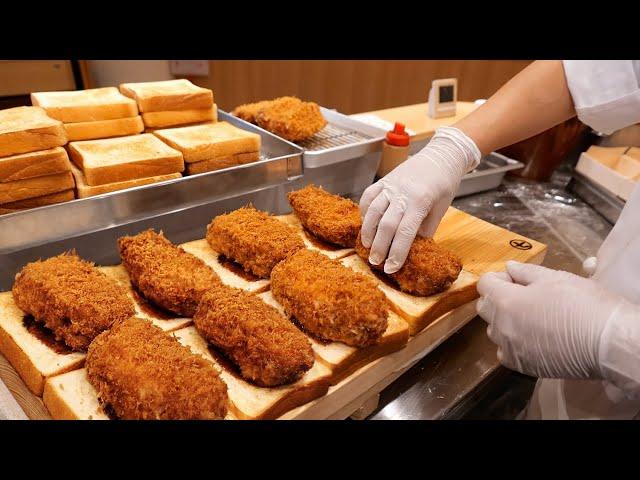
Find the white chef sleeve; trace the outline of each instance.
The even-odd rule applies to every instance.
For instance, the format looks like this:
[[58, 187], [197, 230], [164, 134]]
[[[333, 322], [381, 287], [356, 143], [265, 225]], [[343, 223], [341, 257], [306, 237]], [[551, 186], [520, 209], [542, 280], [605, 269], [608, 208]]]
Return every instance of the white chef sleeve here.
[[564, 60], [563, 64], [568, 85], [574, 104], [578, 118], [584, 123], [601, 133], [608, 134], [625, 127], [640, 122], [640, 61], [636, 60]]
[[629, 398], [640, 399], [640, 312], [636, 309], [631, 309], [624, 314], [619, 310], [613, 313], [613, 318], [607, 324], [601, 336], [598, 355], [601, 372], [604, 378], [610, 381], [625, 392]]

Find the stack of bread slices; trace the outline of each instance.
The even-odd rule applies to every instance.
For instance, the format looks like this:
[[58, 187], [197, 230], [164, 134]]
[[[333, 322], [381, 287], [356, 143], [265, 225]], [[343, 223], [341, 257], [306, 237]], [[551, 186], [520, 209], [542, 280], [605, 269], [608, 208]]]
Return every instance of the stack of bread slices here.
[[14, 213], [21, 210], [63, 202], [74, 199], [74, 181], [71, 171], [71, 167], [66, 150], [61, 147], [67, 143], [67, 136], [61, 121], [51, 118], [39, 107], [26, 106], [0, 110], [0, 214]]
[[126, 96], [136, 101], [144, 123], [145, 132], [151, 132], [157, 129], [215, 122], [217, 121], [217, 107], [214, 103], [213, 92], [209, 89], [196, 86], [186, 79], [170, 80], [153, 82], [127, 83], [120, 85], [120, 92]]
[[143, 131], [144, 126], [135, 101], [123, 95], [114, 87], [107, 87], [76, 91], [36, 92], [31, 94], [32, 105], [42, 107], [50, 117], [63, 122], [69, 141], [87, 140], [139, 134]]
[[191, 175], [227, 168], [256, 161], [260, 158], [261, 139], [260, 135], [239, 128], [224, 121], [214, 123], [177, 128], [157, 130], [153, 133], [163, 141], [183, 154], [187, 173]]

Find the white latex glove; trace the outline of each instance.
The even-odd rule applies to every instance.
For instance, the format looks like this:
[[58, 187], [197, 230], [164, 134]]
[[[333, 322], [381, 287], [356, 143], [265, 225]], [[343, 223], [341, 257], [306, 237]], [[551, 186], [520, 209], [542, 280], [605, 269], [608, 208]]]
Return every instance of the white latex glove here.
[[548, 378], [601, 379], [609, 380], [632, 395], [640, 395], [640, 307], [605, 289], [593, 280], [580, 277], [567, 272], [557, 271], [534, 265], [507, 262], [507, 273], [491, 273], [483, 275], [477, 286], [481, 296], [477, 306], [478, 313], [489, 325], [487, 332], [489, 337], [498, 347], [498, 359], [504, 366], [532, 376]]
[[455, 127], [442, 127], [437, 130], [428, 145], [418, 153], [405, 161], [380, 180], [365, 190], [360, 201], [360, 208], [363, 219], [362, 234], [362, 242], [364, 246], [371, 249], [369, 261], [377, 266], [387, 257], [383, 270], [388, 274], [398, 271], [404, 263], [416, 235], [431, 238], [454, 197], [463, 175], [477, 166], [481, 157], [481, 153], [473, 140]]

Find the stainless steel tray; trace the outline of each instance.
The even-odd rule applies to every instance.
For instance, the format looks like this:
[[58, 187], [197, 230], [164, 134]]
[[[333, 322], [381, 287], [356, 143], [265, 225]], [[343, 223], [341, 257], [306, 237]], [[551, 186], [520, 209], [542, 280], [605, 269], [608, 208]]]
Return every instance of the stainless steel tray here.
[[253, 131], [261, 135], [261, 160], [253, 163], [200, 174], [160, 183], [148, 185], [92, 197], [0, 216], [0, 254], [114, 227], [186, 210], [284, 184], [302, 176], [302, 149], [223, 111], [218, 111], [219, 118], [246, 130]]
[[573, 176], [568, 185], [567, 189], [578, 196], [606, 219], [613, 224], [617, 221], [625, 205], [625, 201], [608, 191], [575, 170]]
[[493, 152], [481, 159], [480, 163], [477, 168], [467, 174], [463, 177], [459, 188], [456, 197], [472, 194], [497, 188], [503, 180], [505, 174], [509, 171], [525, 167], [522, 163], [498, 153]]

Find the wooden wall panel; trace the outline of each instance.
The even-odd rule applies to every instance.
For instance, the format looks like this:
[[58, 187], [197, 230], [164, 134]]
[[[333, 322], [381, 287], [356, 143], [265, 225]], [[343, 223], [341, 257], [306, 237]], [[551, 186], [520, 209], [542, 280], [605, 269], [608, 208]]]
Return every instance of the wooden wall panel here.
[[525, 67], [531, 61], [513, 60], [462, 60], [446, 61], [386, 60], [382, 61], [366, 60], [304, 60], [214, 61], [210, 64], [210, 76], [192, 79], [195, 83], [213, 89], [217, 104], [224, 110], [230, 110], [238, 104], [285, 95], [296, 95], [348, 114], [410, 104], [426, 102], [431, 81], [436, 78], [457, 77], [459, 81], [459, 100], [470, 101], [480, 98], [487, 98], [509, 79]]

